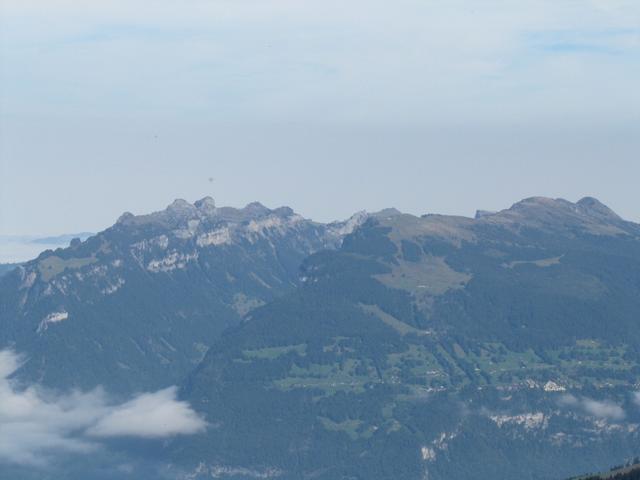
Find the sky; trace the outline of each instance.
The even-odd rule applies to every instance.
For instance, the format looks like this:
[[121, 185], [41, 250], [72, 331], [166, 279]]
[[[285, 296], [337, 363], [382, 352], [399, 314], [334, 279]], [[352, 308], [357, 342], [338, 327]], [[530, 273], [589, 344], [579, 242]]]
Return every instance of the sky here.
[[48, 235], [105, 229], [123, 212], [143, 213], [161, 209], [177, 197], [193, 201], [210, 194], [221, 205], [241, 206], [257, 199], [271, 208], [287, 204], [306, 217], [321, 221], [342, 219], [361, 209], [372, 211], [393, 206], [407, 212], [473, 215], [476, 209], [500, 210], [523, 198], [538, 195], [576, 199], [594, 195], [627, 219], [640, 221], [637, 187], [640, 168], [640, 3], [636, 0], [401, 0], [391, 1], [283, 0], [0, 0], [0, 235]]

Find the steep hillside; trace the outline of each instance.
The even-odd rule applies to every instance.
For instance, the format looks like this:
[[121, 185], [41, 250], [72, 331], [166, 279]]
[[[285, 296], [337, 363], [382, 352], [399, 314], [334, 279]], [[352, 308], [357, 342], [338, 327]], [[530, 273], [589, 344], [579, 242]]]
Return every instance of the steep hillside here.
[[5, 275], [15, 269], [18, 265], [19, 264], [14, 264], [8, 263], [6, 264], [0, 264], [0, 277], [4, 276]]
[[205, 437], [177, 441], [169, 447], [175, 462], [191, 466], [192, 478], [443, 479], [566, 478], [577, 470], [592, 471], [599, 465], [632, 456], [640, 440], [640, 398], [636, 395], [640, 366], [638, 350], [640, 298], [640, 227], [622, 219], [590, 197], [577, 203], [533, 197], [495, 214], [482, 214], [473, 219], [431, 215], [420, 218], [389, 210], [375, 215], [345, 240], [340, 250], [315, 253], [304, 263], [300, 288], [252, 312], [242, 324], [227, 331], [183, 387], [183, 396], [206, 415], [212, 426]]
[[163, 211], [143, 216], [123, 215], [114, 226], [82, 242], [76, 241], [68, 248], [45, 252], [0, 279], [0, 347], [11, 346], [28, 357], [19, 377], [60, 388], [104, 386], [111, 391], [127, 392], [153, 388], [178, 382], [201, 360], [208, 347], [224, 329], [237, 323], [250, 310], [294, 288], [297, 283], [300, 263], [309, 254], [322, 249], [335, 247], [360, 221], [357, 215], [350, 223], [323, 225], [304, 219], [288, 208], [271, 210], [257, 203], [251, 204], [243, 209], [217, 208], [212, 199], [206, 198], [193, 205], [179, 199]]

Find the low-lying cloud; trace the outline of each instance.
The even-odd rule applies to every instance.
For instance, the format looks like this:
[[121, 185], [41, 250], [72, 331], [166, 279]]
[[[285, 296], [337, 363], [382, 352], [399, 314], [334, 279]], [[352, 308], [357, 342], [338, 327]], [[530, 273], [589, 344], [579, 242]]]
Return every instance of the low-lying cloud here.
[[204, 431], [206, 423], [186, 402], [177, 400], [177, 388], [172, 387], [153, 393], [143, 393], [124, 403], [113, 403], [101, 388], [88, 392], [57, 393], [35, 386], [20, 388], [8, 378], [19, 368], [21, 359], [15, 352], [4, 350], [0, 352], [0, 462], [34, 465], [45, 465], [50, 455], [61, 453], [87, 453], [100, 447], [99, 439], [110, 437], [163, 438], [179, 435], [195, 434]]
[[598, 418], [616, 421], [623, 420], [626, 416], [624, 409], [621, 406], [614, 402], [609, 400], [596, 400], [586, 397], [579, 398], [570, 394], [566, 394], [560, 400], [560, 404], [564, 406], [576, 408], [581, 410], [587, 414]]
[[90, 435], [98, 437], [134, 436], [146, 438], [159, 438], [181, 434], [193, 434], [204, 430], [204, 422], [191, 408], [188, 403], [176, 400], [177, 387], [172, 387], [153, 393], [143, 394], [126, 403], [114, 408], [86, 432]]

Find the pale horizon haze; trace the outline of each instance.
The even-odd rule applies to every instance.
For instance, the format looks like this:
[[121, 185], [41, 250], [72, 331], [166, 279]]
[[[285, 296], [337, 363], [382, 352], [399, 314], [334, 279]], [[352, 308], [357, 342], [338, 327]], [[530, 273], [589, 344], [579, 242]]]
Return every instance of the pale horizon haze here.
[[242, 206], [255, 200], [273, 208], [286, 204], [304, 216], [319, 221], [341, 220], [360, 210], [374, 211], [391, 206], [412, 214], [438, 213], [472, 216], [476, 209], [501, 210], [528, 196], [561, 197], [573, 201], [594, 195], [626, 219], [639, 222], [638, 182], [640, 171], [640, 2], [621, 0], [486, 2], [400, 0], [396, 2], [370, 1], [211, 0], [159, 1], [128, 0], [75, 2], [68, 0], [4, 0], [0, 5], [0, 235], [45, 235], [104, 230], [126, 210], [138, 214], [162, 209], [177, 197], [192, 201], [211, 195], [219, 205]]

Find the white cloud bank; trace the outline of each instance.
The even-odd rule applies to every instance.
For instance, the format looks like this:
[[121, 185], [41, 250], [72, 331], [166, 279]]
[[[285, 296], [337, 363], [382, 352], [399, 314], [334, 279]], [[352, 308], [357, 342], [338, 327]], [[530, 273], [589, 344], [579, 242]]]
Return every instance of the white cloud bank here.
[[88, 435], [99, 437], [132, 436], [147, 438], [159, 438], [181, 434], [193, 434], [204, 430], [204, 422], [191, 408], [188, 403], [176, 400], [177, 387], [172, 387], [153, 393], [142, 394], [130, 401], [114, 408], [87, 431]]
[[100, 387], [88, 393], [74, 392], [63, 395], [50, 392], [35, 386], [20, 390], [8, 377], [20, 366], [20, 357], [10, 350], [2, 350], [0, 354], [0, 462], [37, 465], [46, 464], [49, 455], [61, 453], [83, 453], [99, 448], [98, 439], [112, 437], [164, 438], [176, 435], [187, 435], [202, 432], [206, 427], [206, 422], [192, 410], [188, 403], [176, 399], [177, 389], [172, 387], [153, 393], [142, 394], [123, 404], [114, 404]]
[[603, 419], [617, 421], [623, 420], [626, 416], [624, 409], [621, 406], [614, 402], [609, 400], [598, 401], [587, 397], [578, 398], [573, 395], [568, 394], [562, 396], [559, 403], [563, 406], [571, 407], [580, 409], [585, 413], [592, 416]]

